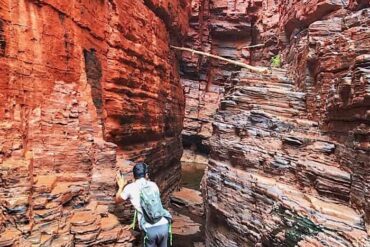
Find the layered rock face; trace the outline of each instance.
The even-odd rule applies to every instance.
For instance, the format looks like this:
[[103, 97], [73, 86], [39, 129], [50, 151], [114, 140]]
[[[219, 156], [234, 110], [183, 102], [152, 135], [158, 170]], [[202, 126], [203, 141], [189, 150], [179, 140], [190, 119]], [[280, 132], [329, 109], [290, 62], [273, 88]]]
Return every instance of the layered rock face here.
[[[317, 122], [308, 119], [305, 104], [305, 93], [295, 91], [292, 81], [287, 78], [284, 70], [273, 71], [273, 76], [260, 76], [247, 73], [230, 91], [222, 102], [214, 124], [214, 135], [211, 139], [212, 150], [206, 179], [207, 225], [207, 239], [209, 246], [254, 246], [258, 244], [264, 246], [366, 246], [370, 243], [367, 231], [366, 214], [367, 203], [356, 206], [351, 201], [355, 199], [356, 188], [354, 177], [357, 171], [350, 171], [343, 160], [343, 150], [354, 153], [344, 156], [349, 161], [362, 153], [358, 150], [348, 151], [349, 147], [321, 131]], [[367, 190], [368, 183], [364, 178], [364, 190]]]
[[131, 170], [119, 160], [145, 161], [151, 166], [151, 175], [161, 188], [165, 201], [180, 179], [179, 161], [182, 153], [181, 136], [184, 106], [184, 97], [178, 74], [176, 60], [169, 47], [170, 39], [176, 40], [186, 33], [188, 1], [71, 1], [23, 0], [19, 1], [0, 1], [0, 142], [0, 246], [88, 246], [100, 244], [114, 244], [118, 246], [130, 246], [133, 239], [131, 233], [123, 229], [117, 217], [132, 216], [121, 208], [116, 208], [113, 202], [115, 191], [114, 174], [118, 168]]
[[[339, 10], [324, 20], [313, 22], [287, 52], [287, 61], [292, 63], [293, 76], [296, 85], [307, 93], [306, 103], [309, 117], [320, 123], [321, 129], [334, 140], [344, 144], [344, 148], [338, 148], [337, 153], [341, 166], [351, 172], [350, 203], [365, 210], [366, 220], [369, 224], [369, 195], [369, 133], [369, 50], [370, 43], [369, 16], [369, 7], [358, 11], [346, 13], [346, 10]], [[291, 49], [296, 49], [294, 53]], [[367, 6], [359, 4], [358, 6]]]
[[[278, 55], [282, 58], [284, 69], [274, 69], [270, 75], [260, 75], [204, 58], [183, 53], [182, 80], [185, 86], [187, 99], [184, 135], [199, 135], [211, 150], [210, 159], [205, 179], [204, 188], [206, 207], [206, 240], [208, 246], [370, 246], [369, 177], [370, 152], [369, 147], [370, 126], [369, 117], [369, 52], [370, 48], [369, 1], [231, 1], [215, 0], [194, 2], [191, 23], [191, 31], [187, 46], [254, 65], [269, 65], [271, 57]], [[211, 137], [203, 135], [202, 126], [213, 122], [213, 133]], [[218, 91], [214, 97], [207, 97], [207, 85], [217, 85]], [[206, 117], [200, 114], [205, 108], [210, 114]], [[196, 78], [196, 72], [206, 76]]]
[[[184, 42], [185, 46], [249, 64], [264, 65], [269, 64], [269, 59], [274, 55], [278, 54], [278, 39], [277, 32], [279, 19], [277, 15], [278, 5], [275, 1], [228, 1], [218, 0], [214, 1], [204, 0], [194, 0], [192, 4], [192, 14], [190, 20], [190, 28], [187, 38]], [[218, 60], [212, 60], [204, 56], [200, 56], [189, 53], [183, 53], [181, 65], [181, 82], [185, 89], [186, 99], [186, 105], [183, 136], [185, 147], [189, 147], [191, 143], [196, 143], [198, 150], [207, 153], [209, 149], [209, 139], [212, 134], [212, 120], [227, 87], [234, 84], [238, 80], [240, 68]]]

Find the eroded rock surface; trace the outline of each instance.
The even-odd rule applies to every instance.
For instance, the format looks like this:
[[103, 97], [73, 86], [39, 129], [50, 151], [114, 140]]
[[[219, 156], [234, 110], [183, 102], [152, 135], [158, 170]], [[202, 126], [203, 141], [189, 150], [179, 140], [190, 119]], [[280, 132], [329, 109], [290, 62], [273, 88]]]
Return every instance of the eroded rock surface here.
[[[193, 142], [197, 142], [198, 148], [206, 152], [208, 145], [207, 141], [212, 133], [212, 118], [218, 107], [219, 102], [222, 97], [225, 85], [231, 84], [233, 76], [239, 69], [239, 68], [205, 57], [186, 52], [182, 57], [181, 69], [182, 75], [181, 80], [185, 89], [186, 99], [186, 104], [183, 137], [185, 144]], [[190, 20], [190, 29], [185, 45], [194, 49], [200, 50], [229, 58], [240, 59], [243, 61], [247, 61], [242, 55], [242, 46], [249, 44], [251, 42], [249, 33], [250, 33], [251, 22], [245, 18], [245, 3], [240, 3], [234, 6], [238, 8], [234, 9], [233, 4], [219, 1], [212, 2], [208, 1], [192, 1], [192, 14]]]
[[[187, 99], [184, 136], [196, 136], [211, 150], [210, 159], [205, 179], [206, 225], [207, 246], [370, 246], [369, 198], [370, 182], [368, 174], [370, 161], [369, 148], [369, 58], [370, 43], [369, 14], [369, 1], [316, 1], [270, 1], [266, 0], [234, 1], [194, 1], [188, 43], [189, 47], [251, 64], [269, 66], [271, 57], [280, 55], [283, 69], [274, 69], [271, 75], [259, 75], [213, 60], [183, 52], [182, 79]], [[210, 130], [202, 131], [213, 122], [213, 135]], [[208, 96], [214, 85], [217, 89], [214, 96]]]
[[184, 105], [184, 97], [179, 78], [176, 59], [169, 46], [170, 39], [176, 40], [185, 34], [188, 21], [188, 1], [40, 1], [22, 0], [18, 1], [0, 1], [0, 150], [0, 246], [89, 246], [101, 244], [110, 244], [116, 246], [132, 246], [133, 235], [118, 222], [131, 216], [127, 208], [117, 209], [113, 202], [115, 187], [114, 177], [116, 169], [121, 165], [116, 163], [118, 150], [119, 158], [135, 161], [143, 160], [152, 166], [151, 174], [162, 190], [163, 199], [167, 200], [170, 192], [177, 186], [180, 176], [180, 160], [182, 149], [180, 132], [182, 128]]
[[203, 216], [204, 212], [203, 204], [204, 204], [202, 196], [200, 191], [195, 190], [184, 187], [178, 191], [174, 192], [170, 197], [170, 199], [171, 205], [179, 208], [188, 210], [191, 214], [199, 216]]
[[[277, 14], [278, 8], [278, 1], [255, 1], [193, 0], [192, 5], [192, 13], [190, 19], [190, 29], [184, 45], [191, 48], [249, 64], [262, 65], [270, 64], [270, 58], [278, 54], [279, 38], [276, 34], [279, 26], [279, 19]], [[198, 151], [205, 153], [209, 153], [209, 145], [208, 140], [212, 134], [212, 121], [227, 87], [234, 84], [239, 79], [240, 68], [230, 64], [204, 56], [200, 56], [187, 52], [183, 52], [181, 66], [181, 81], [185, 90], [186, 102], [183, 137], [185, 148], [190, 148], [191, 144], [195, 145]]]
[[211, 139], [212, 151], [207, 173], [206, 208], [207, 219], [206, 228], [207, 239], [209, 246], [239, 246], [243, 244], [250, 246], [258, 245], [267, 246], [366, 246], [370, 243], [367, 230], [365, 207], [357, 207], [349, 202], [354, 197], [352, 172], [342, 163], [340, 151], [348, 147], [320, 131], [319, 123], [307, 119], [305, 107], [305, 93], [294, 91], [292, 83], [284, 76], [285, 70], [273, 71], [273, 76], [247, 75], [227, 94], [215, 119], [214, 128], [214, 135]]

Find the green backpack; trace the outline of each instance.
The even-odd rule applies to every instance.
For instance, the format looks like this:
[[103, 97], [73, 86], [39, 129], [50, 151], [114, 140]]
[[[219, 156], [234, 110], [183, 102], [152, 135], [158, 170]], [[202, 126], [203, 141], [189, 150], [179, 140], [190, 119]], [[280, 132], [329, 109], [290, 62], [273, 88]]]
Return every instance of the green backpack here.
[[[172, 217], [168, 210], [164, 209], [162, 205], [159, 192], [152, 187], [149, 183], [145, 183], [141, 188], [140, 193], [140, 204], [142, 209], [143, 215], [139, 224], [142, 226], [147, 222], [151, 224], [156, 224], [163, 216], [167, 219], [169, 223], [169, 238], [170, 246], [173, 246], [172, 223]], [[137, 212], [135, 209], [133, 221], [131, 226], [134, 231], [137, 217]], [[145, 235], [144, 241], [144, 245], [147, 238]]]
[[[148, 183], [146, 183], [141, 187], [140, 194], [140, 204], [142, 209], [143, 215], [142, 219], [151, 224], [155, 224], [156, 223], [163, 217], [164, 217], [170, 222], [172, 221], [172, 217], [170, 213], [165, 209], [163, 207], [160, 196], [159, 192]], [[146, 223], [144, 222], [139, 222], [142, 223]]]

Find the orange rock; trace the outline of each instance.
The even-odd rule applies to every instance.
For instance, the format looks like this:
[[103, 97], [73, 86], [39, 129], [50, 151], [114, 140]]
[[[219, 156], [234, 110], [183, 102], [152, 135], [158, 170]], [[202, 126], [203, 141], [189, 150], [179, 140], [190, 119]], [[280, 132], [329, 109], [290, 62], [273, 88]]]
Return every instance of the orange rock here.
[[101, 229], [104, 231], [108, 231], [120, 225], [120, 224], [116, 216], [112, 214], [108, 214], [108, 216], [106, 217], [102, 217], [101, 222]]
[[20, 232], [17, 229], [13, 228], [9, 228], [5, 230], [5, 231], [1, 233], [0, 238], [0, 246], [10, 246], [14, 244], [19, 236], [20, 236]]
[[35, 179], [35, 186], [34, 184], [35, 191], [37, 191], [39, 193], [51, 192], [56, 184], [57, 178], [55, 175], [47, 175], [43, 176], [37, 176]]
[[[0, 235], [17, 222], [18, 229], [34, 229], [30, 236], [40, 236], [37, 225], [45, 225], [49, 221], [59, 221], [61, 225], [67, 225], [70, 214], [73, 227], [92, 223], [97, 216], [90, 217], [95, 214], [105, 215], [115, 207], [113, 197], [116, 191], [114, 176], [118, 167], [116, 153], [117, 149], [124, 153], [127, 160], [144, 160], [153, 167], [152, 179], [160, 186], [164, 200], [168, 201], [169, 193], [176, 188], [180, 179], [181, 135], [184, 105], [185, 101], [177, 69], [177, 59], [169, 47], [170, 40], [180, 40], [187, 30], [189, 10], [188, 1], [96, 1], [92, 2], [54, 1], [22, 1], [16, 3], [0, 1], [0, 125], [0, 210], [5, 219], [1, 218]], [[63, 234], [50, 236], [46, 234], [36, 240], [35, 245], [56, 245], [92, 244], [96, 239], [96, 233], [75, 238], [63, 228]], [[132, 242], [131, 236], [120, 240], [122, 245]], [[96, 201], [95, 207], [87, 207], [90, 201]], [[91, 213], [80, 213], [89, 208]], [[174, 174], [169, 179], [167, 171]], [[113, 245], [119, 239], [112, 238]]]
[[200, 224], [192, 221], [190, 218], [184, 215], [173, 213], [173, 221], [174, 219], [173, 228], [173, 233], [177, 235], [191, 235], [196, 233], [200, 231]]
[[73, 225], [78, 226], [86, 226], [92, 224], [97, 220], [97, 216], [93, 214], [95, 213], [91, 211], [76, 211], [71, 218], [69, 222]]

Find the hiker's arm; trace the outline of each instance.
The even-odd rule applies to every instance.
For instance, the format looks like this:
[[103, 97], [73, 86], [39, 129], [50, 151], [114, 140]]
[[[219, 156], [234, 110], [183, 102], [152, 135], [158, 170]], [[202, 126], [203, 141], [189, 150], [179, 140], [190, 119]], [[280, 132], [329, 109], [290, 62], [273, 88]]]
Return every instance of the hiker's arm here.
[[118, 187], [119, 187], [117, 192], [116, 195], [115, 199], [116, 203], [120, 203], [124, 201], [122, 197], [121, 196], [122, 193], [124, 188], [127, 183], [127, 181], [122, 177], [121, 177], [118, 173], [116, 177], [116, 181], [118, 185]]

